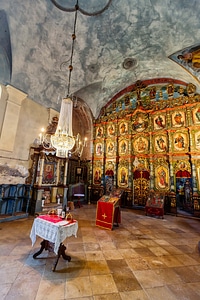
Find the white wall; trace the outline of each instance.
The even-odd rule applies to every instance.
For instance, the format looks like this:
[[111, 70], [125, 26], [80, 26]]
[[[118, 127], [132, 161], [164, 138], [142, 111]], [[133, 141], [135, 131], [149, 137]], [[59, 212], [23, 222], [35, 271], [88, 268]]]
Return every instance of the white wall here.
[[28, 98], [26, 94], [11, 86], [6, 86], [0, 85], [0, 108], [1, 106], [0, 115], [0, 184], [5, 183], [24, 183], [26, 178], [28, 175], [30, 145], [34, 143], [40, 132], [42, 127], [46, 128], [54, 115], [58, 115], [58, 113], [54, 110], [46, 108], [39, 104]]

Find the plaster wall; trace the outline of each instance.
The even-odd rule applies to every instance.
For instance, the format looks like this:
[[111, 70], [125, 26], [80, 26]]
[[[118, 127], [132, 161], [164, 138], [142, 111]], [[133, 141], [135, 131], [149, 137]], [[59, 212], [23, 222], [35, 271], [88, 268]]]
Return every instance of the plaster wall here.
[[28, 175], [29, 163], [30, 147], [38, 138], [42, 127], [46, 128], [51, 119], [52, 115], [59, 115], [55, 110], [48, 109], [28, 98], [27, 95], [11, 86], [2, 86], [1, 87], [0, 106], [4, 108], [0, 116], [0, 184], [5, 183], [24, 183], [26, 178]]

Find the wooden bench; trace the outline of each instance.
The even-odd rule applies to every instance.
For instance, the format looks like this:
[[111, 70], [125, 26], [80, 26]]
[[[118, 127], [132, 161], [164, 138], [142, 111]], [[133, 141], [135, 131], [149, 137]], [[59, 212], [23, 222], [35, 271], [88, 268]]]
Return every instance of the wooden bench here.
[[21, 184], [2, 184], [0, 187], [0, 214], [3, 215], [15, 215], [16, 213], [23, 212], [28, 213], [29, 204], [31, 196], [31, 192], [32, 188], [31, 185]]

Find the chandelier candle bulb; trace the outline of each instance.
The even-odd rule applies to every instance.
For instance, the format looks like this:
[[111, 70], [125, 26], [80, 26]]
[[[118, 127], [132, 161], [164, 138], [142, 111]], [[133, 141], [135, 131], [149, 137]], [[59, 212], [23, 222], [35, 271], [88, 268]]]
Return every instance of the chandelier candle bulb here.
[[44, 141], [44, 134], [45, 130], [46, 129], [42, 128], [40, 134], [39, 135], [39, 139], [41, 145]]
[[40, 133], [39, 136], [39, 143], [42, 144], [42, 133]]

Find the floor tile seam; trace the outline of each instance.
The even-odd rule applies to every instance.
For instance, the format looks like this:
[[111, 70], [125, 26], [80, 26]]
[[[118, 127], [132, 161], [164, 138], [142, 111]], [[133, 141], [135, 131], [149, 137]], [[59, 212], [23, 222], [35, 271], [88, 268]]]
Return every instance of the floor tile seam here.
[[[151, 288], [166, 286], [175, 285], [173, 284], [166, 284], [166, 282], [165, 278], [161, 278], [161, 276], [154, 271], [156, 270], [151, 270], [149, 271], [153, 271], [156, 278], [159, 283], [158, 285], [150, 287]], [[139, 283], [143, 288], [143, 289], [147, 289], [149, 288], [143, 285], [145, 284], [142, 284], [143, 279], [139, 279], [137, 276], [137, 275], [138, 274], [134, 274], [136, 278]], [[180, 281], [181, 283], [182, 281], [182, 280], [180, 276], [178, 275], [180, 274], [176, 274], [178, 277]], [[146, 270], [142, 270], [142, 272], [144, 271]], [[137, 271], [135, 272], [137, 273]], [[155, 282], [154, 280], [153, 282]], [[148, 273], [148, 270], [147, 271]]]
[[[136, 279], [137, 279], [137, 280], [139, 284], [145, 292], [146, 288], [147, 289], [149, 288], [147, 287], [141, 282], [142, 280], [142, 278], [140, 282], [140, 279], [135, 275], [137, 274], [134, 274]], [[165, 286], [164, 280], [163, 282], [158, 281], [160, 282], [159, 283], [155, 285], [153, 284], [154, 285], [150, 288], [162, 287]]]
[[[92, 292], [92, 296], [94, 297], [95, 296], [99, 296], [97, 295], [102, 296], [102, 294], [95, 294], [95, 292], [92, 287], [92, 282], [91, 278], [94, 277], [99, 276], [97, 275], [89, 275], [89, 280]], [[104, 275], [107, 276], [105, 275], [110, 275], [110, 276], [112, 279], [115, 285], [115, 287], [118, 293], [119, 293], [117, 286], [111, 273], [107, 274], [103, 274]], [[109, 292], [111, 293], [105, 293], [108, 294], [113, 294], [113, 292]], [[100, 274], [98, 275], [101, 276], [102, 274]]]
[[[180, 300], [179, 296], [178, 299], [175, 294], [169, 289], [168, 285], [163, 286], [166, 288], [167, 288], [167, 289], [173, 297], [173, 300]], [[153, 289], [160, 288], [160, 286], [157, 287], [150, 288], [146, 288], [145, 290], [147, 295], [149, 299], [150, 300], [151, 300], [150, 295], [148, 293], [148, 289], [149, 291]], [[165, 300], [164, 298], [163, 300]]]
[[[185, 255], [187, 254], [176, 254], [172, 256], [174, 257], [180, 261], [180, 263], [183, 263], [184, 265], [185, 266], [190, 267], [188, 266], [193, 266], [200, 265], [200, 262], [198, 262], [196, 261], [190, 264], [187, 263], [186, 265], [186, 263], [184, 264], [183, 260], [181, 260], [179, 256]], [[193, 261], [194, 259], [195, 258], [188, 256], [190, 255], [187, 255], [189, 260], [191, 258]]]

